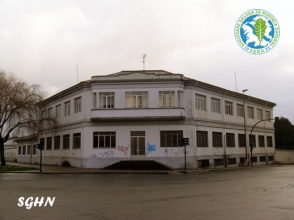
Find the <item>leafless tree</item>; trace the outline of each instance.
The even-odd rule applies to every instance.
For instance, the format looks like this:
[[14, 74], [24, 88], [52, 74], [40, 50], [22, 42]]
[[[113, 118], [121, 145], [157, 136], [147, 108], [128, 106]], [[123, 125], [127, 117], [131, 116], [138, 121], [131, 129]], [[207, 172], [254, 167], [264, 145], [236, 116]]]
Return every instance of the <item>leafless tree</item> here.
[[44, 94], [40, 91], [38, 85], [30, 85], [11, 74], [1, 71], [0, 74], [0, 145], [1, 165], [4, 166], [6, 165], [4, 154], [4, 144], [8, 139], [12, 135], [24, 134], [28, 135], [37, 130], [42, 123], [40, 122], [45, 119], [40, 118], [40, 105], [38, 105], [44, 98]]

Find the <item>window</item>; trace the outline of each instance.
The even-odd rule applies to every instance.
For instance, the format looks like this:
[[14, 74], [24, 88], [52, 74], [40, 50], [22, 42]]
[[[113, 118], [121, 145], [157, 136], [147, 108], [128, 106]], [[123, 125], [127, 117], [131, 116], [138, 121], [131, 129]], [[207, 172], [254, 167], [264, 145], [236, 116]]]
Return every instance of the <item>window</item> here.
[[23, 146], [22, 149], [22, 155], [26, 155], [26, 146]]
[[70, 147], [70, 135], [63, 135], [63, 149], [69, 149]]
[[109, 109], [114, 108], [114, 92], [100, 92], [99, 95], [99, 108], [104, 109]]
[[81, 133], [77, 133], [73, 134], [73, 149], [80, 149], [81, 147]]
[[178, 96], [178, 107], [183, 107], [183, 91], [179, 91], [177, 92]]
[[257, 120], [262, 120], [262, 109], [257, 109]]
[[44, 110], [42, 112], [42, 119], [45, 119], [47, 116], [47, 112], [48, 111]]
[[162, 108], [168, 108], [175, 107], [175, 91], [160, 91], [159, 94], [159, 107]]
[[60, 136], [55, 136], [54, 139], [54, 148], [55, 150], [60, 149]]
[[52, 137], [48, 137], [47, 140], [46, 150], [51, 150], [52, 148]]
[[224, 160], [222, 159], [214, 159], [214, 166], [220, 166], [224, 165]]
[[93, 135], [93, 148], [115, 148], [116, 146], [116, 136], [115, 132], [94, 132]]
[[198, 131], [196, 132], [197, 140], [197, 146], [200, 147], [208, 147], [208, 132], [206, 131]]
[[92, 93], [92, 105], [93, 109], [97, 108], [97, 93]]
[[231, 102], [225, 101], [225, 114], [229, 115], [233, 115], [233, 103]]
[[270, 161], [274, 161], [274, 156], [268, 156], [268, 160]]
[[211, 98], [211, 110], [212, 112], [221, 113], [220, 104], [220, 99]]
[[30, 155], [31, 155], [31, 145], [28, 145], [27, 148], [27, 154]]
[[197, 94], [195, 94], [195, 107], [196, 109], [206, 111], [207, 107], [206, 109], [206, 96], [201, 95]]
[[264, 137], [265, 136], [259, 135], [258, 136], [259, 147], [265, 147], [265, 142]]
[[223, 147], [222, 140], [222, 133], [220, 132], [212, 132], [213, 143], [213, 147]]
[[59, 105], [61, 104], [57, 105], [55, 111], [56, 109], [56, 118], [60, 118], [61, 116], [61, 105]]
[[239, 104], [237, 104], [237, 116], [244, 117], [244, 110], [243, 105]]
[[228, 158], [228, 165], [232, 165], [237, 163], [236, 158]]
[[265, 111], [265, 119], [270, 119], [271, 118], [270, 114], [271, 115], [270, 111]]
[[256, 139], [255, 135], [251, 135], [251, 138], [249, 134], [249, 139], [250, 143], [249, 141], [250, 145], [249, 146], [257, 147], [256, 146]]
[[36, 155], [37, 151], [37, 145], [33, 145], [33, 155]]
[[202, 159], [204, 160], [200, 160], [196, 161], [198, 162], [198, 167], [202, 168], [207, 167], [209, 167], [210, 166], [209, 159]]
[[125, 93], [126, 99], [126, 107], [129, 108], [147, 108], [148, 106], [148, 92], [127, 92]]
[[18, 155], [21, 155], [21, 146], [18, 146]]
[[239, 147], [245, 147], [246, 145], [245, 134], [238, 134], [238, 139]]
[[43, 145], [43, 149], [45, 149], [45, 138], [40, 138], [40, 141], [39, 142], [42, 147]]
[[267, 136], [267, 147], [273, 147], [273, 140], [272, 136]]
[[48, 109], [48, 116], [49, 118], [53, 118], [53, 108], [52, 107]]
[[252, 157], [252, 162], [256, 163], [257, 161], [257, 157], [255, 156], [256, 157]]
[[65, 107], [64, 105], [64, 114], [65, 116], [70, 115], [70, 101], [68, 101], [64, 103]]
[[235, 147], [235, 134], [233, 133], [226, 133], [226, 146], [229, 147]]
[[254, 108], [249, 106], [248, 105], [247, 110], [248, 118], [250, 118], [254, 119]]
[[182, 147], [183, 131], [161, 131], [161, 147]]
[[182, 147], [183, 131], [160, 131], [160, 139], [161, 147]]
[[266, 156], [260, 156], [260, 162], [265, 162], [266, 160]]
[[75, 98], [74, 101], [74, 113], [78, 113], [82, 111], [82, 101], [81, 97], [77, 97], [79, 98]]

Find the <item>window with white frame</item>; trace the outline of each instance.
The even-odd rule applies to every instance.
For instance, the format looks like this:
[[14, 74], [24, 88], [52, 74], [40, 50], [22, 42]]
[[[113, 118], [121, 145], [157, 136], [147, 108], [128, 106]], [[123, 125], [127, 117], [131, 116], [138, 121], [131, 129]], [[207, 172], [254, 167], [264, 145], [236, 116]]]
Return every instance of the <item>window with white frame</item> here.
[[93, 93], [92, 94], [92, 107], [93, 109], [97, 108], [97, 93], [95, 92]]
[[220, 101], [221, 103], [220, 99], [212, 98], [211, 99], [211, 111], [217, 113], [221, 113], [221, 108]]
[[48, 109], [48, 117], [51, 118], [53, 117], [53, 108], [52, 107]]
[[239, 104], [237, 104], [237, 116], [244, 117], [244, 109], [243, 105]]
[[195, 94], [195, 107], [196, 109], [206, 111], [207, 107], [206, 109], [206, 96], [198, 94]]
[[160, 139], [161, 147], [182, 147], [183, 131], [177, 130], [179, 131], [160, 131]]
[[60, 136], [55, 136], [54, 139], [54, 149], [56, 150], [60, 149]]
[[80, 149], [81, 147], [81, 133], [74, 133], [73, 136], [73, 149]]
[[65, 116], [70, 115], [70, 101], [68, 101], [64, 103], [64, 114]]
[[99, 108], [102, 109], [109, 109], [114, 108], [115, 93], [113, 92], [100, 92], [99, 95]]
[[266, 109], [265, 114], [265, 119], [267, 119], [267, 120], [271, 118], [271, 114], [269, 110], [268, 112]]
[[93, 135], [93, 148], [115, 148], [116, 146], [116, 133], [114, 132], [94, 132]]
[[55, 109], [56, 113], [56, 118], [60, 118], [61, 116], [61, 105], [59, 105], [61, 104], [57, 105]]
[[257, 114], [257, 120], [262, 120], [262, 109], [258, 109], [258, 107], [256, 112]]
[[27, 155], [31, 155], [31, 145], [28, 145], [27, 148]]
[[52, 137], [47, 137], [46, 146], [46, 150], [51, 150], [52, 148]]
[[82, 98], [80, 97], [76, 98], [74, 100], [74, 113], [78, 113], [82, 111]]
[[162, 108], [168, 108], [175, 107], [175, 91], [159, 91], [159, 107]]
[[258, 139], [259, 147], [265, 147], [265, 139], [263, 135], [258, 135]]
[[238, 134], [238, 139], [239, 147], [245, 147], [246, 145], [245, 134]]
[[26, 155], [26, 146], [22, 146], [22, 155]]
[[249, 106], [247, 108], [247, 114], [248, 116], [246, 117], [253, 119], [254, 119], [254, 108]]
[[183, 107], [183, 91], [177, 91], [178, 99], [178, 107], [181, 107], [179, 108]]
[[233, 103], [228, 101], [225, 101], [225, 114], [229, 115], [233, 115]]
[[273, 147], [273, 140], [272, 136], [267, 136], [267, 147]]
[[127, 92], [125, 93], [126, 99], [126, 108], [147, 108], [148, 106], [148, 93], [147, 91], [143, 91], [141, 92]]

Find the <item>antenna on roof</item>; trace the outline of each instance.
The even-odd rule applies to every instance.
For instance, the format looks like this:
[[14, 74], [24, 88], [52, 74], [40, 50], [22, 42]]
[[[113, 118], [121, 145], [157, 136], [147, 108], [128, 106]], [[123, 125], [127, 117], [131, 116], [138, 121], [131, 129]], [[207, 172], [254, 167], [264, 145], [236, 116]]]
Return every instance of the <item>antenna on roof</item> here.
[[145, 62], [146, 54], [143, 54], [143, 62], [142, 60], [143, 66], [143, 70], [145, 70]]
[[77, 84], [78, 82], [78, 65], [76, 66], [77, 70]]
[[236, 88], [236, 92], [238, 92], [237, 83], [236, 72], [234, 70], [235, 78], [235, 82]]

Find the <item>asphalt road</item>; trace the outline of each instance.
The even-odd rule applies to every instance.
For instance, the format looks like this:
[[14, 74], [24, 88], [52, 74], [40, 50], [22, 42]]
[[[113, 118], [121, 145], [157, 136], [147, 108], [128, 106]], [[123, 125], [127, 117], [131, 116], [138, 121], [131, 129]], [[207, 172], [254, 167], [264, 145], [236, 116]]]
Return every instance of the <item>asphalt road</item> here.
[[[0, 219], [71, 219], [120, 219], [124, 220], [135, 219], [139, 220], [144, 219], [178, 219], [182, 220], [195, 219], [244, 219], [248, 220], [259, 219], [275, 220], [280, 219], [294, 219], [294, 166], [283, 166], [279, 167], [270, 167], [214, 172], [199, 174], [151, 175], [77, 174], [26, 174], [20, 173], [0, 174]], [[26, 206], [18, 207], [19, 197], [29, 198], [44, 197], [55, 198], [53, 206], [41, 207], [34, 207], [26, 210]]]

